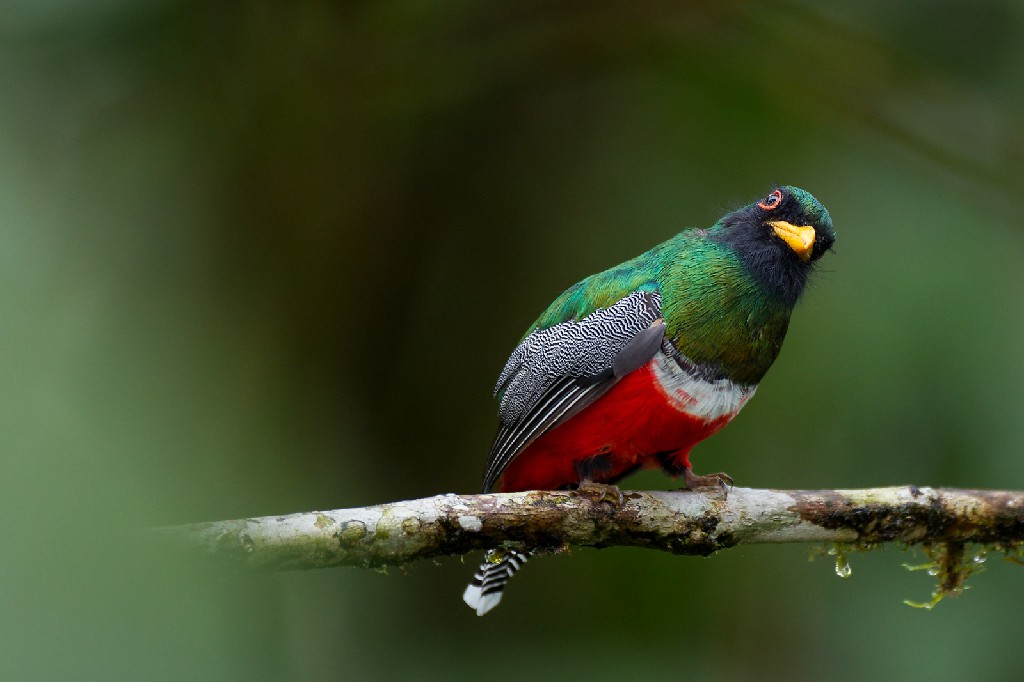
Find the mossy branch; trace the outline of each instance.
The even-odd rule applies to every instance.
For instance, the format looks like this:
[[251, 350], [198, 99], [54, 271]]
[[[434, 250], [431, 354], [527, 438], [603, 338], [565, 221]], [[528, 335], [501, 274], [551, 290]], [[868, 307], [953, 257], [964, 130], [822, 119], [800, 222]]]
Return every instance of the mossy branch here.
[[889, 542], [930, 545], [976, 543], [1012, 549], [1024, 541], [1024, 492], [901, 487], [854, 490], [791, 491], [731, 488], [726, 496], [721, 491], [623, 492], [621, 500], [607, 491], [532, 492], [472, 495], [451, 494], [368, 507], [183, 525], [156, 529], [165, 536], [177, 537], [244, 568], [290, 570], [344, 565], [378, 567], [514, 544], [534, 549], [555, 549], [567, 546], [634, 546], [685, 554], [707, 555], [734, 545], [760, 543], [836, 543], [865, 546]]

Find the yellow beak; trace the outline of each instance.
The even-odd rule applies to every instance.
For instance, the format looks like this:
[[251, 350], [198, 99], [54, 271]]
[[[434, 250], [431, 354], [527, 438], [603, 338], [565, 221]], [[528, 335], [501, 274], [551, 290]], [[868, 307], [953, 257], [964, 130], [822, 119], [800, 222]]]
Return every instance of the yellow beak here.
[[806, 262], [810, 259], [816, 234], [814, 228], [810, 226], [797, 226], [785, 221], [769, 221], [776, 235], [786, 242], [802, 261]]

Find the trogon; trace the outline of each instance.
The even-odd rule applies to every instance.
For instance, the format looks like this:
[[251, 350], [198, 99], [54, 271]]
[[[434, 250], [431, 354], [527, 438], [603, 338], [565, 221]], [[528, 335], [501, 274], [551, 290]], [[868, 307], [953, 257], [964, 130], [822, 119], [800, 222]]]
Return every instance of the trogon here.
[[[835, 235], [828, 211], [807, 190], [779, 185], [762, 199], [728, 214], [708, 228], [689, 228], [631, 260], [581, 280], [557, 297], [531, 326], [509, 358], [497, 382], [500, 426], [485, 467], [483, 492], [563, 489], [591, 484], [613, 484], [638, 468], [660, 467], [673, 476], [681, 476], [687, 488], [732, 484], [732, 478], [722, 473], [699, 476], [692, 471], [689, 458], [692, 446], [723, 428], [746, 404], [780, 351], [793, 310], [818, 259], [833, 246]], [[490, 551], [463, 598], [481, 616], [499, 602], [506, 582], [530, 556], [528, 551], [500, 548]]]

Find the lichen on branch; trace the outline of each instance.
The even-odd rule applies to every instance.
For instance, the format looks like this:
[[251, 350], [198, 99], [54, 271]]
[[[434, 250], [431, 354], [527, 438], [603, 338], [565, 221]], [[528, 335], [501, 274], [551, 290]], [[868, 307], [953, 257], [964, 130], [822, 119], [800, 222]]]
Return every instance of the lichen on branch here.
[[1024, 492], [925, 488], [903, 486], [855, 490], [774, 490], [731, 488], [726, 495], [720, 490], [657, 492], [623, 491], [621, 498], [592, 490], [468, 495], [449, 494], [367, 507], [192, 524], [156, 529], [165, 536], [180, 539], [242, 568], [285, 570], [319, 568], [344, 565], [374, 567], [405, 564], [420, 559], [461, 554], [503, 545], [514, 545], [537, 550], [576, 546], [606, 547], [617, 546], [645, 547], [680, 554], [707, 555], [735, 545], [761, 543], [840, 543], [860, 548], [888, 542], [931, 545], [976, 543], [1006, 549], [1019, 547], [1024, 538]]

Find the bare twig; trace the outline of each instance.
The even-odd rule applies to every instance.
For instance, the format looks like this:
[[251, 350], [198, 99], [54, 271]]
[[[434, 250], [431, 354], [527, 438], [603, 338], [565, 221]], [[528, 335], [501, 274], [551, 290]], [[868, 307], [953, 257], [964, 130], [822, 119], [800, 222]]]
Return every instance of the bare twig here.
[[600, 547], [619, 546], [647, 547], [676, 553], [705, 555], [740, 544], [790, 542], [872, 544], [890, 542], [910, 544], [979, 543], [1013, 547], [1024, 540], [1024, 492], [921, 488], [905, 486], [857, 490], [790, 491], [732, 488], [725, 497], [720, 491], [624, 492], [621, 501], [614, 495], [591, 492], [529, 492], [505, 494], [447, 495], [360, 508], [193, 524], [157, 529], [160, 533], [185, 540], [242, 567], [265, 569], [305, 569], [344, 565], [377, 567], [513, 544], [535, 549], [553, 549], [568, 545]]

